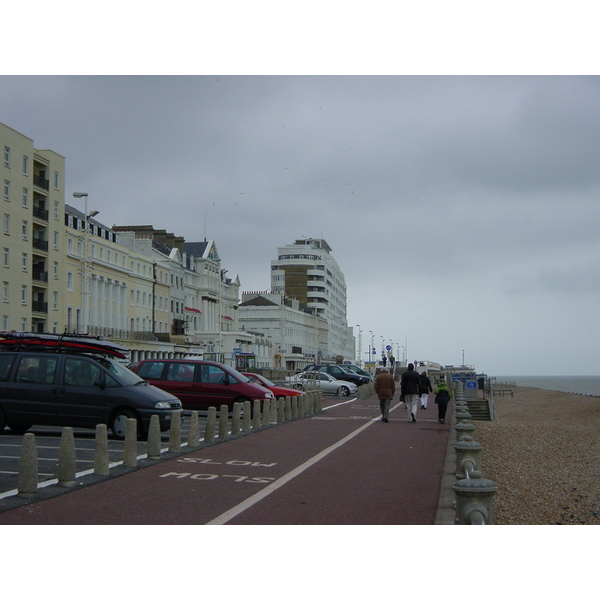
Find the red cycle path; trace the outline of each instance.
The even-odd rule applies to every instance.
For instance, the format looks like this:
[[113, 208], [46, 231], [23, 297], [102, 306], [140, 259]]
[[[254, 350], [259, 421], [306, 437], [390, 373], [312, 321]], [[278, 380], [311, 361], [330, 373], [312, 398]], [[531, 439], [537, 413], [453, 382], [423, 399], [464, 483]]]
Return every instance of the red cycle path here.
[[435, 405], [419, 413], [417, 423], [408, 423], [404, 406], [394, 401], [388, 424], [380, 421], [378, 399], [374, 397], [343, 403], [327, 400], [331, 408], [317, 415], [274, 426], [197, 450], [85, 487], [1, 513], [0, 524], [255, 524], [345, 524], [433, 524], [436, 515], [450, 427], [438, 423]]

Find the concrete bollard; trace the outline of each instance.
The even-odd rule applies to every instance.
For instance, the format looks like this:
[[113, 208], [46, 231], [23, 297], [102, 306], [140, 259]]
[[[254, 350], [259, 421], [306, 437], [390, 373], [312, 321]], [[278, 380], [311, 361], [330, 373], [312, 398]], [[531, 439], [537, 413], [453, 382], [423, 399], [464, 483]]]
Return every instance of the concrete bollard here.
[[261, 423], [262, 427], [267, 427], [270, 423], [270, 414], [271, 406], [270, 399], [265, 399], [262, 406], [262, 416]]
[[57, 477], [59, 486], [66, 487], [75, 487], [76, 463], [74, 437], [72, 427], [64, 427], [62, 431], [59, 449]]
[[271, 398], [270, 401], [269, 423], [277, 423], [277, 401], [275, 398]]
[[34, 433], [26, 433], [23, 437], [21, 456], [19, 461], [18, 480], [17, 486], [18, 490], [18, 495], [25, 498], [35, 498], [38, 494], [38, 464], [37, 451], [35, 437]]
[[169, 432], [169, 442], [168, 451], [174, 453], [181, 453], [181, 412], [173, 412], [171, 418], [171, 424]]
[[261, 428], [262, 419], [261, 410], [261, 401], [257, 399], [253, 401], [252, 429], [257, 430]]
[[276, 401], [277, 415], [277, 423], [283, 423], [285, 420], [285, 408], [284, 401], [282, 398], [278, 398]]
[[291, 413], [292, 419], [296, 419], [298, 416], [298, 412], [299, 396], [295, 396], [291, 398]]
[[317, 411], [319, 414], [323, 412], [323, 404], [324, 396], [322, 391], [320, 389], [317, 396], [318, 400], [318, 407]]
[[137, 467], [137, 419], [133, 418], [128, 418], [126, 424], [126, 431], [124, 443], [123, 458], [123, 466], [128, 467]]
[[218, 435], [219, 439], [227, 439], [229, 431], [229, 416], [228, 409], [227, 405], [221, 405], [220, 409], [219, 424]]
[[95, 430], [95, 442], [94, 465], [94, 475], [107, 476], [110, 474], [109, 467], [108, 438], [108, 429], [106, 424], [97, 424]]
[[[252, 428], [252, 423], [251, 418], [252, 416], [252, 412], [251, 408], [252, 404], [250, 401], [246, 400], [243, 405], [242, 426], [242, 431], [245, 433], [250, 432]], [[258, 401], [258, 402], [260, 407], [260, 401]]]
[[151, 418], [148, 432], [147, 449], [147, 458], [155, 460], [161, 458], [161, 437], [159, 416], [155, 414], [151, 416]]
[[464, 410], [456, 413], [456, 419], [460, 422], [465, 422], [469, 421], [472, 417], [470, 413]]
[[493, 502], [494, 496], [498, 488], [493, 481], [481, 478], [481, 471], [472, 471], [471, 478], [458, 481], [453, 485], [456, 499], [456, 512], [455, 523], [459, 525], [478, 524], [494, 524], [494, 506]]
[[292, 418], [292, 398], [290, 397], [285, 397], [284, 400], [284, 417], [286, 421], [290, 421]]
[[187, 438], [188, 447], [192, 448], [196, 448], [200, 446], [199, 415], [197, 411], [192, 411], [190, 417], [190, 421], [188, 431], [188, 440]]
[[216, 421], [216, 407], [210, 406], [207, 412], [207, 418], [205, 428], [204, 441], [208, 443], [212, 443], [215, 439]]
[[233, 405], [232, 412], [231, 431], [231, 435], [239, 435], [241, 428], [241, 403], [236, 401]]
[[468, 477], [467, 471], [480, 471], [480, 455], [482, 448], [481, 444], [474, 441], [472, 437], [466, 435], [461, 441], [456, 443], [454, 446], [456, 453], [456, 479], [464, 479]]
[[474, 439], [475, 426], [468, 421], [461, 421], [455, 425], [456, 437], [457, 442], [461, 441], [468, 436], [472, 439]]

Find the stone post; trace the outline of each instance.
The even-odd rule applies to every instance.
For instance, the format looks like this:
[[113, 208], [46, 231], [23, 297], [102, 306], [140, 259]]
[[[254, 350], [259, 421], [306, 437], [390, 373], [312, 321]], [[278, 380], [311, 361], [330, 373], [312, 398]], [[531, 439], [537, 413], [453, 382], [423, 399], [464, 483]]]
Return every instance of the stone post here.
[[155, 414], [151, 416], [148, 433], [147, 448], [147, 456], [149, 459], [156, 460], [161, 458], [161, 437], [159, 416]]
[[497, 488], [493, 481], [481, 478], [481, 471], [472, 471], [470, 479], [463, 479], [456, 482], [453, 486], [456, 499], [456, 512], [455, 523], [459, 525], [478, 524], [494, 524], [494, 511], [493, 498]]
[[234, 436], [239, 434], [241, 429], [241, 403], [235, 402], [232, 409], [231, 434]]
[[215, 439], [216, 421], [216, 407], [210, 406], [207, 412], [207, 418], [205, 428], [204, 441], [208, 443], [212, 443]]
[[25, 498], [35, 498], [38, 494], [38, 461], [35, 437], [34, 433], [26, 433], [23, 437], [21, 456], [19, 461], [18, 480], [17, 486], [18, 490], [18, 495]]
[[169, 432], [169, 442], [168, 451], [174, 453], [181, 453], [181, 412], [173, 411], [171, 418], [171, 424]]
[[227, 439], [229, 432], [229, 414], [227, 405], [221, 405], [220, 410], [218, 435], [219, 439]]
[[480, 455], [482, 448], [480, 444], [473, 440], [473, 438], [469, 436], [465, 436], [461, 441], [456, 443], [454, 446], [456, 453], [456, 479], [464, 479], [468, 477], [468, 471], [480, 471]]
[[[252, 428], [251, 414], [252, 412], [251, 408], [252, 404], [250, 401], [246, 400], [243, 405], [242, 430], [245, 434], [246, 433], [250, 432]], [[258, 402], [260, 407], [260, 401], [258, 401]]]
[[252, 428], [256, 430], [260, 429], [262, 421], [261, 414], [261, 404], [260, 400], [255, 399], [253, 403]]
[[68, 487], [75, 487], [76, 463], [74, 436], [72, 427], [64, 427], [61, 434], [58, 461], [58, 470], [57, 477], [59, 486]]
[[108, 429], [106, 424], [97, 424], [95, 430], [95, 442], [94, 465], [94, 474], [101, 476], [108, 476], [110, 472], [109, 467], [108, 440]]
[[200, 445], [199, 441], [200, 437], [199, 422], [199, 415], [197, 411], [192, 411], [191, 413], [189, 426], [188, 429], [188, 447], [192, 448], [196, 448]]
[[126, 422], [126, 431], [124, 443], [123, 458], [123, 466], [128, 467], [137, 467], [137, 419], [133, 418], [128, 418]]

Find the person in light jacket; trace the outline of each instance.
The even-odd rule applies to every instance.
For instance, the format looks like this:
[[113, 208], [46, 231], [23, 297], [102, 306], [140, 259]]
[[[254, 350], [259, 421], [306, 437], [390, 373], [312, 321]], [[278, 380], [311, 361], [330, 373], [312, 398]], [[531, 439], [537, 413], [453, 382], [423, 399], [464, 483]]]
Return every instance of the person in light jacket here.
[[445, 417], [448, 403], [452, 397], [451, 391], [447, 386], [444, 380], [441, 380], [436, 388], [435, 393], [435, 402], [438, 406], [438, 420], [442, 425], [445, 421]]
[[382, 421], [387, 423], [389, 418], [389, 412], [390, 404], [395, 392], [395, 382], [393, 378], [389, 373], [387, 369], [383, 368], [377, 376], [375, 380], [374, 387], [376, 393], [380, 401], [380, 407], [382, 415]]

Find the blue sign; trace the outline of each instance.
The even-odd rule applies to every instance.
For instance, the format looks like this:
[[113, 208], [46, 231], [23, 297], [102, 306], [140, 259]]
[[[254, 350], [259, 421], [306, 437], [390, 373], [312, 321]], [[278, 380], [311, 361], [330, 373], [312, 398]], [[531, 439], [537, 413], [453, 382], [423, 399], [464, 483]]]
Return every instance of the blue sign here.
[[392, 348], [390, 345], [387, 345], [386, 348], [386, 350], [390, 351]]
[[477, 389], [477, 382], [475, 381], [467, 381], [466, 384], [466, 388], [469, 389]]
[[372, 350], [372, 354], [376, 354], [376, 350], [374, 347]]

